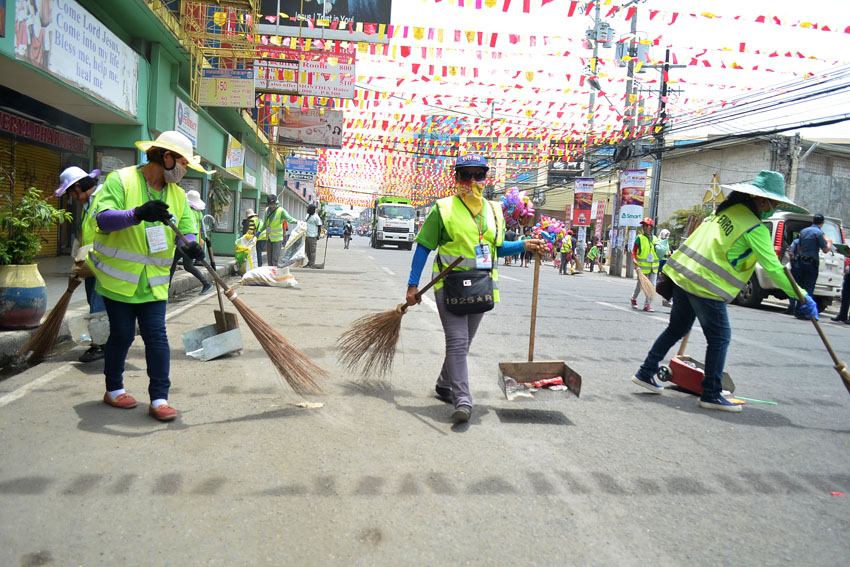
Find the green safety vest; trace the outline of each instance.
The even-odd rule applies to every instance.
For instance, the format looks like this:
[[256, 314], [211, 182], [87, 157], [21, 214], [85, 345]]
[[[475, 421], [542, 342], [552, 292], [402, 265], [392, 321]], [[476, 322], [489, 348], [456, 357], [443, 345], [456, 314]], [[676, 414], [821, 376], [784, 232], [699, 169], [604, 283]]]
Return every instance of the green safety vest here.
[[91, 195], [88, 202], [83, 205], [82, 210], [80, 242], [80, 246], [88, 245], [93, 243], [94, 235], [96, 231], [96, 223], [94, 218], [91, 214], [91, 211], [95, 210], [96, 201], [100, 188], [98, 188], [93, 195]]
[[[145, 228], [159, 224], [144, 222], [110, 233], [95, 232], [92, 250], [87, 259], [88, 264], [95, 274], [99, 284], [106, 290], [122, 296], [133, 297], [139, 284], [141, 274], [144, 270], [153, 294], [153, 300], [168, 300], [169, 274], [175, 251], [175, 239], [167, 233], [167, 250], [155, 253], [149, 253]], [[148, 199], [141, 172], [134, 165], [109, 173], [119, 176], [125, 194], [124, 208], [129, 210], [144, 204]], [[168, 183], [162, 199], [168, 204], [170, 212], [179, 220], [182, 216], [184, 207], [188, 206], [185, 191], [175, 183]]]
[[597, 257], [598, 251], [598, 247], [594, 246], [592, 246], [588, 252], [587, 255], [588, 260], [593, 260]]
[[284, 234], [284, 212], [282, 208], [278, 206], [273, 213], [272, 213], [266, 218], [264, 226], [267, 238], [271, 242], [278, 242], [283, 240]]
[[755, 267], [756, 261], [753, 253], [747, 256], [735, 266], [730, 263], [727, 257], [730, 250], [740, 237], [762, 223], [744, 204], [737, 204], [707, 218], [697, 229], [673, 254], [664, 267], [664, 272], [678, 285], [684, 290], [700, 297], [731, 302], [748, 281]]
[[656, 254], [654, 245], [658, 238], [654, 234], [651, 241], [645, 234], [641, 233], [637, 235], [640, 243], [639, 250], [635, 257], [636, 264], [641, 270], [645, 274], [653, 273], [658, 271], [659, 259]]
[[204, 216], [204, 211], [195, 209], [190, 207], [191, 211], [195, 219], [198, 229], [198, 236], [199, 244], [202, 240], [202, 235], [204, 232], [203, 227], [202, 220]]
[[[436, 205], [444, 228], [449, 236], [450, 241], [439, 246], [438, 253], [444, 267], [460, 257], [464, 258], [453, 271], [476, 269], [475, 246], [479, 246], [479, 231], [477, 221], [457, 195], [438, 200]], [[499, 302], [497, 255], [496, 248], [503, 244], [505, 226], [503, 216], [495, 212], [494, 203], [485, 200], [481, 213], [487, 224], [482, 241], [490, 245], [493, 266], [491, 273], [493, 288], [494, 302]], [[441, 270], [435, 258], [432, 270], [435, 277]], [[441, 280], [434, 285], [435, 291], [444, 286]]]
[[563, 238], [559, 251], [559, 252], [564, 253], [568, 253], [572, 251], [572, 238], [568, 235]]

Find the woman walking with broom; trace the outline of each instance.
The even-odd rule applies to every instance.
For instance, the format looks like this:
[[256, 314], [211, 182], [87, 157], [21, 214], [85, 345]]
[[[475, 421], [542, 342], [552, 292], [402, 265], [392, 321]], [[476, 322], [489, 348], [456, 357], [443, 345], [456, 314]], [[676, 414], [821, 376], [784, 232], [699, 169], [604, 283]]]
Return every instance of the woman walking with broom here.
[[[455, 165], [455, 195], [438, 200], [424, 222], [416, 238], [417, 247], [413, 257], [406, 296], [407, 305], [421, 304], [421, 296], [417, 296], [421, 273], [431, 251], [438, 251], [433, 267], [433, 274], [439, 273], [444, 266], [462, 257], [459, 266], [445, 279], [434, 285], [436, 303], [445, 337], [446, 353], [435, 388], [438, 398], [455, 406], [451, 417], [454, 422], [467, 422], [471, 415], [473, 402], [470, 394], [467, 361], [468, 351], [484, 313], [499, 301], [497, 266], [499, 257], [509, 257], [524, 251], [538, 251], [543, 249], [543, 241], [536, 239], [508, 242], [504, 240], [505, 225], [500, 206], [483, 199], [483, 188], [489, 167], [485, 157], [474, 154], [468, 154], [458, 158]], [[487, 296], [487, 291], [475, 298], [456, 294], [450, 281], [456, 274], [470, 283], [480, 275], [484, 275], [484, 284], [490, 287], [491, 302], [478, 300]], [[459, 287], [478, 287], [464, 282]]]
[[106, 344], [104, 370], [106, 382], [105, 404], [129, 410], [137, 405], [137, 401], [125, 392], [123, 377], [126, 356], [135, 336], [136, 321], [144, 342], [151, 403], [148, 413], [162, 422], [177, 418], [177, 411], [167, 404], [170, 385], [170, 351], [166, 334], [165, 317], [169, 284], [169, 272], [175, 253], [175, 236], [162, 224], [174, 215], [179, 228], [188, 238], [181, 250], [191, 259], [203, 259], [203, 250], [195, 240], [198, 229], [184, 190], [177, 185], [189, 167], [206, 174], [187, 137], [177, 131], [165, 131], [154, 141], [136, 142], [137, 147], [146, 153], [148, 162], [141, 166], [131, 166], [110, 172], [99, 194], [93, 214], [97, 224], [93, 249], [86, 261], [97, 277], [96, 290], [103, 296], [110, 325], [110, 334]]

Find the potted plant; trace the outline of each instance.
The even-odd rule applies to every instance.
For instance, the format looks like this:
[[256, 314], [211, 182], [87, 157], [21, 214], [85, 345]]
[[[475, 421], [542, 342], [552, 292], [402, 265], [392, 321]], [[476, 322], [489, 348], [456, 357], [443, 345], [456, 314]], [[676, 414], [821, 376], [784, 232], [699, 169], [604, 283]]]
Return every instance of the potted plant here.
[[45, 313], [47, 299], [45, 283], [33, 261], [45, 240], [40, 233], [72, 219], [71, 213], [54, 207], [43, 198], [40, 191], [32, 186], [16, 204], [10, 194], [0, 194], [0, 327], [9, 329], [36, 327]]

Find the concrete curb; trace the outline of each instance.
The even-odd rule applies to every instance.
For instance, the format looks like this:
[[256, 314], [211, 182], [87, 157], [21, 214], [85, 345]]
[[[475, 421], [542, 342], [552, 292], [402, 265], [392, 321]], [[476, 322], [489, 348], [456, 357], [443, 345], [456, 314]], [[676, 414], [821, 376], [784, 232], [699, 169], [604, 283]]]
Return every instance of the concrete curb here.
[[[14, 365], [20, 350], [38, 329], [37, 328], [15, 331], [0, 331], [0, 371]], [[197, 279], [186, 271], [179, 270], [175, 273], [171, 286], [171, 294], [178, 296], [191, 291], [200, 291], [201, 285]], [[88, 306], [83, 302], [77, 302], [70, 306], [65, 315], [57, 340], [57, 345], [71, 339], [68, 321], [72, 318], [88, 312]], [[226, 258], [217, 262], [217, 273], [223, 278], [237, 273], [235, 260]], [[199, 267], [203, 273], [205, 268]]]

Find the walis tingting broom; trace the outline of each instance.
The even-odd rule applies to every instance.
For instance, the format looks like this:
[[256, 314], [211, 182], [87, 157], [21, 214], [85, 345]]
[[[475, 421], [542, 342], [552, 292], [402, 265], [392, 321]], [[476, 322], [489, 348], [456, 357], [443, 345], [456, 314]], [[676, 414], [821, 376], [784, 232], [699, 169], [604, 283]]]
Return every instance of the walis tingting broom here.
[[647, 301], [650, 302], [656, 298], [656, 290], [649, 278], [644, 274], [639, 265], [635, 261], [635, 268], [638, 278], [640, 284], [641, 290], [645, 296]]
[[[362, 316], [353, 322], [349, 330], [339, 337], [337, 344], [339, 348], [338, 358], [341, 363], [351, 370], [360, 373], [364, 378], [372, 377], [381, 378], [391, 370], [400, 333], [401, 320], [408, 308], [409, 303], [400, 303], [394, 309], [375, 314]], [[423, 288], [416, 295], [417, 299], [444, 277], [464, 259], [459, 257], [445, 268]]]
[[19, 352], [19, 356], [25, 359], [32, 364], [39, 362], [51, 351], [56, 342], [67, 309], [74, 291], [83, 280], [78, 276], [74, 274], [69, 277], [67, 289], [60, 298], [38, 329]]
[[[315, 364], [303, 353], [249, 308], [226, 283], [217, 273], [205, 259], [201, 259], [202, 264], [219, 285], [224, 289], [224, 294], [234, 305], [278, 371], [297, 394], [302, 395], [320, 393], [322, 389], [313, 376], [325, 377], [327, 372]], [[188, 246], [189, 242], [170, 219], [164, 221], [177, 235], [184, 244]]]

